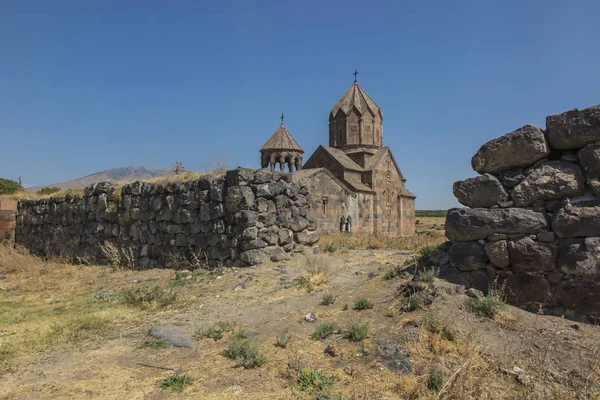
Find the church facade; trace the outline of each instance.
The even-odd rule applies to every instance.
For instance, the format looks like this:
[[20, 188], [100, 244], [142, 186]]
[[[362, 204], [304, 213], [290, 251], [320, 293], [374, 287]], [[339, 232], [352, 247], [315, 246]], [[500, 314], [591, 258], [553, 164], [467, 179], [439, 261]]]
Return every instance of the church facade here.
[[311, 211], [320, 216], [319, 231], [326, 234], [340, 232], [370, 235], [393, 236], [410, 236], [415, 234], [415, 195], [406, 189], [404, 177], [389, 147], [383, 146], [383, 111], [371, 98], [356, 80], [329, 113], [329, 146], [320, 145], [303, 165], [302, 162], [303, 150], [282, 122], [279, 128], [261, 149], [261, 167], [274, 170], [278, 163], [281, 171], [288, 167], [287, 171], [292, 173], [292, 180], [307, 185], [311, 194]]

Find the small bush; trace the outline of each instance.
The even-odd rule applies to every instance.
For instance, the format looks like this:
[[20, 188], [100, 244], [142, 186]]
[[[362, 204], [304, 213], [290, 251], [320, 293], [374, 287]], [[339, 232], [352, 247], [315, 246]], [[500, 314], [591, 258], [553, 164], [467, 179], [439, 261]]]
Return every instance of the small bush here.
[[383, 278], [386, 280], [390, 280], [394, 278], [402, 276], [403, 271], [400, 265], [397, 265], [387, 270], [385, 273]]
[[21, 190], [22, 190], [22, 188], [19, 183], [8, 179], [0, 178], [0, 195], [14, 194], [15, 193]]
[[352, 322], [354, 323], [349, 324], [344, 333], [344, 338], [345, 338], [351, 341], [359, 342], [365, 339], [369, 336], [369, 323], [360, 324], [362, 323]]
[[456, 337], [455, 331], [447, 321], [442, 322], [436, 319], [432, 316], [425, 316], [422, 320], [423, 326], [430, 332], [436, 334], [440, 334], [440, 338], [450, 341], [454, 341]]
[[419, 277], [420, 281], [427, 283], [433, 282], [434, 279], [439, 276], [439, 268], [432, 267], [430, 268], [424, 267], [419, 273]]
[[210, 338], [216, 341], [222, 339], [225, 333], [232, 331], [233, 327], [230, 323], [224, 321], [220, 321], [215, 324], [209, 327], [201, 327], [196, 330], [194, 336], [196, 340], [198, 340], [206, 338]]
[[277, 335], [275, 344], [277, 347], [286, 348], [291, 338], [291, 336], [288, 332], [287, 330], [286, 330]]
[[329, 305], [334, 304], [335, 300], [335, 297], [331, 294], [327, 294], [322, 297], [322, 299], [321, 304], [326, 306]]
[[236, 367], [241, 367], [248, 369], [259, 367], [265, 362], [266, 358], [265, 354], [262, 351], [259, 344], [252, 339], [247, 337], [247, 334], [243, 331], [238, 331], [228, 344], [225, 353], [227, 357], [236, 361]]
[[61, 191], [61, 189], [57, 187], [43, 187], [45, 188], [41, 188], [37, 193], [41, 195], [50, 195]]
[[321, 340], [324, 339], [338, 331], [338, 328], [336, 324], [331, 322], [326, 322], [328, 323], [322, 323], [316, 326], [312, 336], [313, 339]]
[[349, 308], [348, 304], [345, 304], [342, 309], [343, 310], [345, 311], [349, 309]]
[[186, 385], [190, 385], [193, 383], [193, 379], [187, 375], [174, 375], [163, 380], [160, 386], [164, 389], [169, 388], [175, 392], [182, 392]]
[[114, 303], [119, 301], [119, 296], [111, 290], [109, 289], [99, 289], [95, 291], [94, 291], [90, 294], [90, 298], [97, 301], [107, 303]]
[[158, 285], [153, 286], [136, 286], [123, 292], [121, 296], [121, 302], [128, 306], [144, 308], [153, 308], [155, 307], [160, 308], [165, 307], [173, 303], [176, 298], [176, 293], [162, 288]]
[[442, 371], [436, 368], [431, 368], [429, 372], [428, 381], [428, 388], [435, 391], [435, 392], [439, 392], [443, 386], [444, 382], [444, 377]]
[[373, 307], [373, 305], [368, 299], [362, 298], [357, 300], [356, 301], [353, 308], [356, 310], [361, 310], [372, 309]]
[[317, 369], [306, 367], [308, 368], [304, 368], [298, 369], [298, 385], [302, 391], [317, 392], [321, 392], [323, 391], [332, 384], [332, 379], [325, 373]]
[[417, 253], [418, 254], [419, 262], [422, 266], [423, 265], [431, 264], [431, 256], [434, 254], [438, 247], [437, 245], [426, 245], [428, 246], [421, 247]]
[[494, 293], [491, 289], [488, 294], [481, 298], [468, 298], [465, 302], [465, 306], [467, 310], [476, 314], [480, 316], [485, 317], [493, 318], [500, 309], [504, 306], [504, 302], [502, 297], [495, 292]]
[[401, 307], [403, 311], [410, 312], [415, 311], [421, 309], [425, 307], [425, 299], [424, 294], [419, 292], [403, 298], [403, 303]]
[[163, 340], [159, 339], [153, 339], [145, 342], [141, 345], [140, 344], [140, 348], [165, 349], [164, 348], [170, 347], [169, 343]]

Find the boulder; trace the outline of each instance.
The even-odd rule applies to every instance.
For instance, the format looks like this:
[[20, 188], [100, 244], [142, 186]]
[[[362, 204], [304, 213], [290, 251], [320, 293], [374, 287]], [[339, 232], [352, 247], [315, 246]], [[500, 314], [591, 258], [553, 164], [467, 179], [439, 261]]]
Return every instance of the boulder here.
[[600, 145], [587, 145], [587, 146], [578, 151], [578, 159], [582, 169], [588, 181], [595, 179], [600, 179]]
[[485, 268], [488, 261], [488, 258], [482, 246], [479, 242], [457, 242], [452, 244], [449, 253], [449, 257], [451, 265], [463, 271], [468, 271]]
[[301, 232], [294, 233], [294, 238], [296, 242], [301, 244], [310, 246], [316, 243], [317, 243], [320, 238], [320, 236], [318, 232], [313, 232], [306, 230], [305, 230]]
[[493, 234], [536, 234], [547, 229], [548, 225], [543, 213], [519, 208], [494, 209], [472, 208], [455, 208], [448, 211], [445, 227], [446, 235], [450, 241], [456, 242], [461, 241], [470, 241], [484, 239]]
[[592, 193], [599, 199], [600, 199], [600, 179], [593, 179], [588, 181], [588, 185]]
[[590, 237], [578, 239], [561, 239], [559, 242], [558, 268], [566, 274], [574, 276], [588, 276], [597, 278], [600, 274], [600, 237]]
[[176, 326], [155, 326], [149, 329], [148, 334], [155, 339], [162, 340], [166, 342], [175, 347], [194, 349], [194, 342], [191, 337], [191, 336], [184, 328]]
[[228, 186], [246, 186], [250, 184], [254, 180], [256, 171], [254, 169], [239, 167], [234, 170], [230, 170], [226, 172], [225, 178]]
[[487, 173], [480, 176], [460, 181], [455, 182], [453, 186], [453, 193], [460, 203], [468, 207], [474, 208], [479, 207], [487, 208], [506, 200], [508, 195], [499, 180], [495, 177]]
[[492, 140], [486, 143], [480, 148], [471, 161], [473, 169], [479, 173], [496, 173], [520, 167], [526, 167], [543, 158], [549, 154], [549, 149], [542, 131], [538, 126], [527, 125], [503, 136]]
[[239, 254], [239, 259], [244, 262], [250, 265], [256, 265], [268, 260], [268, 255], [263, 251], [259, 249], [253, 249], [251, 250], [244, 251]]
[[509, 254], [507, 248], [507, 240], [497, 240], [499, 241], [487, 242], [485, 243], [484, 248], [486, 254], [493, 265], [498, 268], [505, 268], [510, 265]]
[[555, 215], [552, 222], [552, 227], [559, 238], [574, 237], [596, 237], [600, 236], [600, 206], [586, 207], [576, 207], [571, 205], [567, 205], [559, 210]]
[[515, 186], [525, 179], [525, 175], [522, 168], [516, 168], [499, 173], [497, 177], [501, 184], [507, 188], [511, 188]]
[[600, 105], [598, 105], [582, 110], [574, 109], [561, 114], [549, 116], [546, 119], [547, 136], [550, 144], [553, 148], [560, 149], [577, 149], [600, 140]]
[[283, 193], [285, 189], [283, 183], [279, 182], [271, 182], [269, 183], [260, 184], [256, 185], [253, 185], [256, 193], [256, 197], [273, 198]]
[[225, 212], [230, 214], [234, 214], [239, 211], [253, 207], [255, 197], [253, 192], [251, 188], [247, 186], [231, 186], [227, 188], [227, 192], [225, 200]]
[[526, 237], [518, 240], [510, 241], [507, 246], [511, 265], [514, 271], [519, 272], [531, 272], [550, 271], [555, 268], [556, 262], [556, 247], [550, 244], [537, 242], [529, 237]]
[[516, 206], [524, 207], [532, 204], [537, 200], [546, 200], [557, 199], [582, 195], [585, 190], [585, 180], [581, 170], [577, 164], [561, 161], [551, 161], [543, 164], [538, 168], [534, 170], [520, 183], [512, 189], [511, 196], [514, 201]]
[[560, 282], [556, 285], [555, 296], [559, 305], [568, 309], [589, 315], [600, 316], [600, 280], [589, 279], [589, 277], [576, 277], [578, 278], [567, 279]]
[[552, 297], [551, 287], [548, 281], [542, 275], [523, 273], [516, 273], [509, 276], [509, 277], [506, 283], [506, 290], [507, 300], [512, 304], [521, 306], [530, 303], [535, 303], [548, 304]]

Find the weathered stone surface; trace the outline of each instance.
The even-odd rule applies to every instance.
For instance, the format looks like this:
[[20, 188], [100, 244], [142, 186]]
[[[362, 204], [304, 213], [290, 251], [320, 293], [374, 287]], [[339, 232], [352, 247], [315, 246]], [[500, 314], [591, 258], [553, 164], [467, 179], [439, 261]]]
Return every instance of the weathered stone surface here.
[[580, 168], [577, 164], [560, 161], [551, 161], [544, 164], [532, 172], [520, 183], [512, 189], [511, 196], [517, 206], [521, 207], [528, 206], [540, 199], [544, 200], [559, 199], [566, 197], [578, 196], [583, 194], [585, 189], [584, 184], [585, 180]]
[[532, 164], [536, 161], [545, 157], [550, 153], [542, 130], [538, 127], [530, 125], [525, 126], [494, 140], [489, 141], [481, 147], [472, 159], [472, 166], [474, 170], [480, 173], [497, 173], [519, 167], [526, 167]]
[[581, 149], [578, 153], [577, 153], [580, 165], [588, 181], [595, 179], [600, 179], [600, 145], [593, 145], [591, 144]]
[[451, 265], [461, 270], [466, 271], [485, 268], [488, 261], [488, 258], [482, 246], [479, 242], [457, 242], [452, 244], [449, 253], [449, 257]]
[[504, 188], [498, 179], [491, 175], [486, 173], [481, 176], [455, 182], [453, 186], [453, 193], [460, 203], [471, 208], [481, 207], [485, 208], [506, 200], [508, 196]]
[[588, 185], [593, 194], [599, 199], [600, 199], [600, 179], [592, 179], [588, 181]]
[[507, 188], [511, 188], [515, 186], [525, 179], [526, 176], [523, 172], [523, 168], [518, 168], [510, 170], [504, 171], [499, 173], [497, 177], [501, 184]]
[[560, 209], [555, 215], [552, 222], [552, 227], [558, 237], [562, 238], [569, 237], [596, 237], [600, 236], [600, 206], [590, 207], [576, 207], [569, 205]]
[[463, 241], [470, 241], [484, 239], [493, 234], [536, 234], [547, 229], [547, 222], [543, 214], [539, 212], [517, 208], [495, 209], [487, 209], [477, 208], [473, 209], [465, 208], [460, 209], [456, 208], [448, 211], [445, 228], [448, 239], [454, 242]]
[[595, 279], [589, 279], [589, 277], [581, 277], [577, 278], [567, 279], [558, 283], [555, 290], [555, 295], [560, 306], [586, 314], [591, 315], [599, 315], [600, 305], [600, 281]]
[[559, 242], [558, 268], [566, 274], [574, 276], [581, 276], [600, 277], [600, 237], [590, 237], [583, 239], [561, 239]]
[[254, 169], [239, 167], [234, 170], [230, 170], [226, 172], [226, 181], [229, 186], [247, 186], [254, 181], [256, 171]]
[[485, 253], [486, 253], [490, 261], [495, 267], [502, 268], [506, 268], [510, 265], [509, 254], [507, 248], [507, 240], [497, 240], [499, 241], [486, 242], [484, 246]]
[[553, 148], [560, 149], [577, 149], [600, 140], [600, 105], [598, 105], [582, 110], [574, 109], [561, 114], [546, 117], [547, 136], [550, 144]]
[[552, 296], [550, 283], [542, 276], [536, 274], [520, 273], [515, 273], [508, 278], [506, 286], [506, 294], [509, 302], [516, 305], [525, 305], [529, 303], [533, 303], [548, 304]]
[[556, 247], [550, 244], [536, 242], [528, 236], [519, 240], [510, 241], [507, 246], [511, 265], [514, 271], [519, 272], [531, 272], [550, 271], [556, 267]]
[[258, 249], [254, 249], [250, 250], [244, 251], [240, 253], [239, 258], [242, 261], [250, 265], [256, 265], [261, 263], [267, 260], [268, 256], [265, 252]]
[[284, 189], [285, 189], [283, 184], [279, 182], [272, 182], [270, 183], [260, 184], [254, 186], [256, 191], [256, 197], [273, 198], [283, 193]]
[[295, 241], [303, 245], [307, 245], [309, 246], [314, 244], [319, 241], [320, 236], [318, 232], [313, 232], [305, 230], [304, 231], [295, 233], [294, 234]]
[[159, 340], [163, 340], [171, 345], [175, 347], [194, 349], [194, 343], [190, 335], [184, 328], [176, 326], [155, 326], [149, 329], [148, 334], [152, 337]]
[[225, 211], [228, 213], [233, 214], [244, 209], [248, 209], [253, 206], [255, 198], [254, 194], [251, 188], [246, 186], [231, 186], [227, 188], [227, 193], [225, 201]]

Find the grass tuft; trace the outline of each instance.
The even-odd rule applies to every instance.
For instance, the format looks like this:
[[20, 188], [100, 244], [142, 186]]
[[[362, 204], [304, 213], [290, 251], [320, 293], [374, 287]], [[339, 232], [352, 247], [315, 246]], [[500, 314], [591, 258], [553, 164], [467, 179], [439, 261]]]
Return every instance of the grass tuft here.
[[170, 290], [166, 290], [158, 285], [152, 286], [143, 286], [136, 286], [124, 291], [121, 296], [121, 302], [126, 305], [132, 307], [137, 307], [146, 309], [151, 308], [163, 308], [173, 303], [176, 299], [176, 293]]
[[153, 339], [145, 342], [141, 345], [140, 344], [140, 348], [141, 348], [162, 349], [170, 347], [170, 344], [164, 340], [158, 339]]
[[401, 266], [397, 265], [387, 270], [386, 271], [383, 277], [385, 280], [389, 280], [402, 276], [403, 272], [403, 270]]
[[194, 382], [192, 378], [186, 374], [182, 375], [175, 375], [167, 378], [161, 381], [160, 387], [164, 389], [170, 388], [173, 392], [183, 392], [186, 385], [190, 385]]
[[359, 342], [369, 337], [369, 323], [363, 323], [351, 322], [348, 326], [344, 332], [344, 338], [355, 342]]
[[277, 335], [275, 345], [278, 347], [282, 348], [286, 348], [289, 343], [291, 336], [288, 332], [287, 330], [286, 330]]
[[229, 342], [225, 351], [225, 355], [229, 358], [236, 361], [236, 367], [242, 367], [245, 369], [250, 369], [260, 367], [266, 360], [266, 356], [261, 349], [259, 344], [253, 338], [248, 338], [246, 332], [239, 330]]
[[443, 372], [436, 368], [431, 368], [429, 372], [428, 379], [428, 388], [436, 392], [439, 392], [443, 386], [444, 382], [444, 377]]
[[429, 283], [433, 282], [433, 280], [439, 276], [439, 268], [431, 267], [432, 268], [425, 267], [420, 271], [419, 272], [419, 280], [425, 283]]
[[197, 328], [194, 334], [194, 339], [198, 340], [206, 338], [210, 338], [217, 341], [223, 338], [224, 334], [233, 330], [233, 326], [228, 322], [220, 321], [209, 327], [203, 327]]
[[423, 326], [431, 333], [435, 334], [439, 334], [442, 339], [449, 341], [454, 341], [456, 338], [456, 333], [448, 321], [439, 321], [434, 317], [430, 315], [423, 316], [422, 322]]
[[333, 379], [331, 378], [325, 373], [317, 369], [307, 367], [298, 369], [298, 378], [297, 382], [301, 390], [311, 392], [317, 394], [317, 398], [323, 399], [320, 392], [322, 392], [329, 387], [332, 383]]
[[325, 322], [327, 323], [322, 323], [316, 326], [312, 336], [313, 339], [320, 340], [324, 339], [338, 331], [338, 328], [336, 324], [332, 322]]
[[322, 297], [322, 299], [321, 304], [327, 306], [333, 304], [334, 304], [335, 300], [335, 296], [334, 296], [331, 294], [327, 294]]
[[469, 311], [483, 317], [493, 318], [505, 304], [504, 299], [504, 287], [498, 288], [495, 281], [489, 289], [487, 294], [483, 297], [479, 298], [468, 298], [465, 302], [465, 308]]
[[356, 300], [353, 308], [356, 310], [362, 310], [371, 309], [373, 308], [373, 304], [367, 299], [366, 298], [363, 298]]

